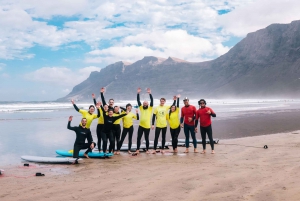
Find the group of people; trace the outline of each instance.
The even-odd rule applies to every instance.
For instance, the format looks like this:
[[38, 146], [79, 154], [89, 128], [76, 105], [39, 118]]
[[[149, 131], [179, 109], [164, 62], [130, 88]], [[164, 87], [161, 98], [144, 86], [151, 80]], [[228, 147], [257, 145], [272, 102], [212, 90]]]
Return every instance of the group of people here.
[[[120, 154], [120, 150], [128, 133], [128, 153], [131, 153], [132, 140], [133, 130], [133, 120], [139, 120], [139, 125], [137, 133], [137, 147], [134, 155], [139, 154], [143, 134], [146, 142], [146, 153], [150, 153], [149, 148], [149, 139], [150, 129], [155, 130], [153, 154], [159, 152], [164, 153], [166, 138], [167, 126], [167, 122], [169, 123], [172, 142], [173, 152], [177, 153], [178, 136], [182, 127], [185, 135], [185, 144], [186, 148], [185, 153], [189, 153], [189, 136], [191, 135], [194, 147], [194, 152], [197, 153], [197, 142], [196, 135], [198, 122], [200, 118], [200, 131], [202, 139], [202, 143], [203, 149], [201, 153], [206, 153], [206, 133], [208, 136], [211, 147], [211, 153], [214, 154], [214, 143], [212, 135], [211, 117], [216, 117], [216, 113], [211, 108], [206, 106], [206, 101], [202, 99], [198, 101], [199, 107], [197, 111], [195, 106], [190, 105], [187, 97], [183, 99], [184, 105], [181, 109], [181, 116], [179, 113], [179, 95], [173, 97], [173, 104], [170, 106], [165, 105], [166, 99], [161, 97], [160, 104], [153, 110], [153, 97], [149, 88], [147, 89], [150, 99], [150, 105], [148, 101], [141, 103], [140, 98], [141, 88], [137, 88], [137, 102], [139, 110], [137, 108], [135, 113], [131, 112], [133, 106], [129, 103], [125, 107], [114, 106], [114, 99], [110, 99], [107, 105], [104, 96], [105, 88], [101, 88], [100, 93], [102, 102], [96, 102], [95, 95], [91, 94], [95, 105], [90, 105], [88, 110], [83, 110], [78, 108], [72, 99], [72, 103], [76, 111], [82, 114], [82, 118], [79, 127], [71, 127], [72, 116], [69, 117], [68, 128], [76, 132], [76, 139], [74, 144], [73, 157], [77, 159], [80, 149], [87, 149], [84, 155], [88, 158], [88, 153], [97, 145], [93, 140], [90, 129], [91, 124], [93, 120], [98, 118], [97, 133], [99, 153], [101, 150], [101, 140], [103, 141], [102, 150], [105, 154], [107, 151], [107, 145], [108, 139], [110, 144], [108, 150], [109, 153]], [[161, 132], [162, 135], [161, 150], [157, 152], [158, 141]], [[121, 133], [121, 119], [123, 122], [123, 128]], [[97, 114], [94, 113], [97, 108]], [[86, 143], [86, 138], [89, 143]]]

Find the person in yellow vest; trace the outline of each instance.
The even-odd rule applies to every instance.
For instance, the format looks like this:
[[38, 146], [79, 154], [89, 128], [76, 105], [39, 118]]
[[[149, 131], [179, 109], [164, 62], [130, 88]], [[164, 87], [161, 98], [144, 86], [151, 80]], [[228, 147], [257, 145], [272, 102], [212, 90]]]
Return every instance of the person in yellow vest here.
[[170, 127], [170, 133], [172, 138], [172, 142], [173, 152], [176, 153], [178, 152], [177, 147], [178, 141], [178, 137], [181, 129], [180, 124], [179, 118], [180, 120], [179, 113], [179, 109], [180, 111], [179, 105], [179, 101], [180, 95], [176, 95], [178, 96], [174, 96], [175, 101], [177, 97], [177, 107], [173, 102], [173, 104], [170, 109], [168, 116], [167, 114], [167, 119], [169, 123]]
[[[132, 108], [132, 106], [130, 103], [126, 105], [126, 111], [130, 112], [125, 116], [121, 119], [123, 119], [123, 129], [120, 142], [119, 142], [117, 150], [117, 154], [119, 154], [120, 148], [121, 148], [125, 138], [127, 136], [127, 132], [129, 134], [128, 137], [128, 153], [131, 154], [132, 139], [133, 131], [134, 131], [133, 124], [133, 119], [139, 120], [139, 114], [137, 109], [135, 114], [131, 112]], [[122, 114], [126, 112], [124, 111], [123, 111]]]
[[[152, 153], [155, 154], [156, 154], [157, 145], [158, 143], [158, 139], [160, 135], [160, 132], [162, 132], [162, 143], [161, 147], [162, 147], [161, 153], [164, 153], [165, 143], [166, 139], [167, 121], [167, 115], [168, 111], [170, 108], [170, 106], [166, 105], [165, 104], [166, 100], [165, 98], [161, 98], [160, 101], [160, 105], [156, 107], [153, 113], [152, 122], [152, 131], [154, 128], [154, 124], [156, 119], [155, 135], [154, 144], [154, 149]], [[174, 103], [176, 100], [175, 98]]]
[[135, 153], [138, 154], [139, 152], [141, 141], [143, 134], [146, 142], [146, 153], [150, 153], [149, 150], [149, 135], [151, 126], [150, 125], [151, 117], [153, 106], [153, 99], [150, 88], [147, 88], [147, 93], [149, 94], [150, 98], [150, 106], [148, 102], [149, 101], [144, 101], [142, 105], [140, 101], [140, 96], [141, 88], [138, 88], [137, 91], [137, 101], [140, 111], [140, 121], [137, 134], [137, 149]]
[[[90, 104], [88, 112], [87, 110], [85, 110], [79, 109], [76, 105], [73, 99], [71, 101], [75, 110], [80, 113], [82, 114], [82, 118], [85, 118], [87, 120], [86, 127], [88, 129], [90, 129], [91, 124], [93, 120], [99, 117], [100, 117], [100, 112], [98, 107], [97, 112], [99, 114], [95, 115], [97, 114], [93, 114], [95, 110], [95, 106]], [[81, 123], [80, 124], [81, 126]]]

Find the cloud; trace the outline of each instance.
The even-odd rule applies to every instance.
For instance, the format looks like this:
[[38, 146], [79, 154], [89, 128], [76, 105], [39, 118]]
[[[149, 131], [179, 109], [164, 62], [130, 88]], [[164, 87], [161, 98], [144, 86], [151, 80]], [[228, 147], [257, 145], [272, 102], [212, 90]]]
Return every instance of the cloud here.
[[[118, 60], [133, 60], [141, 57], [140, 52], [135, 56], [133, 51], [138, 50], [156, 56], [173, 56], [194, 61], [201, 61], [214, 58], [227, 52], [229, 48], [222, 45], [223, 42], [229, 40], [232, 35], [244, 37], [246, 33], [262, 28], [272, 23], [287, 23], [300, 17], [297, 9], [300, 3], [295, 0], [274, 0], [271, 4], [269, 0], [209, 0], [189, 1], [175, 0], [171, 1], [159, 0], [142, 0], [131, 3], [121, 0], [110, 1], [106, 0], [99, 1], [87, 0], [74, 0], [71, 4], [69, 0], [53, 1], [47, 1], [27, 0], [23, 1], [15, 0], [5, 0], [0, 3], [0, 59], [29, 59], [35, 57], [34, 53], [28, 53], [29, 49], [37, 45], [48, 47], [54, 50], [58, 50], [64, 46], [64, 48], [79, 48], [72, 42], [83, 42], [89, 45], [92, 50], [99, 51], [97, 55], [88, 54], [86, 59], [87, 63], [103, 63]], [[129, 50], [131, 54], [124, 53], [130, 58], [124, 59], [121, 55], [114, 59], [113, 55], [118, 55], [117, 51]], [[50, 20], [61, 18], [61, 24], [56, 26]], [[186, 52], [185, 44], [189, 44], [192, 51]], [[180, 45], [177, 40], [180, 35], [185, 39], [179, 38], [179, 42], [186, 42]], [[227, 11], [223, 15], [219, 15], [223, 11]], [[146, 36], [151, 37], [146, 40]]]
[[100, 67], [90, 66], [78, 70], [76, 71], [72, 71], [71, 69], [64, 67], [43, 67], [35, 71], [24, 75], [25, 79], [32, 81], [38, 82], [45, 83], [53, 84], [57, 86], [68, 87], [72, 87], [77, 84], [78, 84], [88, 78], [89, 74], [93, 71], [100, 71]]
[[161, 31], [155, 31], [148, 33], [141, 33], [136, 35], [132, 35], [125, 38], [119, 42], [121, 46], [115, 46], [100, 50], [96, 50], [92, 51], [87, 54], [86, 62], [91, 63], [100, 63], [104, 62], [109, 63], [115, 62], [120, 60], [133, 62], [145, 56], [149, 56], [153, 55], [166, 58], [170, 56], [181, 58], [190, 61], [201, 61], [210, 59], [210, 57], [214, 57], [219, 56], [227, 52], [229, 49], [228, 47], [224, 47], [221, 43], [214, 43], [207, 39], [191, 35], [186, 32], [188, 31], [177, 29], [179, 30]]
[[[141, 33], [165, 31], [175, 28], [185, 30], [190, 33], [199, 37], [208, 37], [216, 32], [217, 26], [216, 20], [218, 15], [218, 10], [223, 9], [230, 10], [240, 5], [239, 1], [219, 1], [215, 0], [189, 1], [183, 3], [179, 0], [169, 1], [154, 0], [150, 1], [143, 0], [129, 4], [121, 0], [117, 0], [113, 2], [106, 0], [101, 1], [75, 0], [71, 3], [67, 0], [46, 2], [34, 0], [27, 0], [23, 1], [15, 0], [3, 0], [0, 5], [0, 59], [29, 59], [35, 57], [34, 53], [28, 53], [27, 50], [37, 45], [45, 46], [57, 50], [64, 45], [72, 48], [73, 46], [68, 46], [69, 43], [83, 41], [93, 49], [98, 49], [102, 41], [107, 40], [113, 40], [111, 46], [120, 46], [117, 39]], [[64, 23], [60, 26], [56, 26], [49, 24], [54, 17], [60, 17]]]
[[269, 25], [273, 23], [289, 23], [294, 20], [299, 20], [300, 18], [299, 5], [300, 7], [300, 1], [296, 0], [284, 0], [286, 1], [278, 0], [257, 0], [251, 3], [246, 6], [240, 7], [227, 14], [218, 17], [218, 21], [223, 29], [223, 33], [226, 34], [242, 37], [246, 36], [247, 33], [256, 31], [256, 30], [264, 28]]

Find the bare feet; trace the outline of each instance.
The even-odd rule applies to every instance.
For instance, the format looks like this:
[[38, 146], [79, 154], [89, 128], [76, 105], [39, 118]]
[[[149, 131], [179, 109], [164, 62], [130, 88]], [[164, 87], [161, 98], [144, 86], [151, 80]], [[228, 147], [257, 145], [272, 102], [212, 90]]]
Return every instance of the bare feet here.
[[177, 153], [178, 151], [176, 147], [174, 150], [174, 153]]
[[114, 151], [114, 155], [117, 155], [117, 151]]
[[150, 154], [150, 151], [148, 150], [145, 152], [148, 154]]
[[205, 154], [206, 152], [204, 149], [201, 153], [201, 154]]
[[153, 150], [152, 154], [156, 154], [156, 150]]
[[189, 149], [187, 147], [186, 150], [185, 149], [184, 153], [189, 153]]
[[120, 155], [120, 152], [118, 151], [114, 152], [117, 154], [115, 155]]
[[165, 153], [164, 150], [159, 151], [163, 154]]
[[88, 154], [84, 153], [84, 157], [89, 158]]
[[215, 154], [215, 152], [216, 151], [212, 150], [211, 154]]
[[198, 153], [197, 148], [195, 148], [194, 151], [194, 153]]
[[131, 154], [132, 152], [128, 150], [128, 154]]
[[138, 150], [137, 149], [135, 153], [138, 154], [141, 152]]

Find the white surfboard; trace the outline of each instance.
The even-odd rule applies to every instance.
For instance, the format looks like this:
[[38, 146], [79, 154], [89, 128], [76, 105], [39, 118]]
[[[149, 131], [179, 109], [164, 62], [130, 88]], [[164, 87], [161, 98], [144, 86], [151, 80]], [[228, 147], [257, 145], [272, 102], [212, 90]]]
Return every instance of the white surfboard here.
[[[49, 163], [72, 163], [77, 159], [73, 158], [56, 157], [47, 157], [31, 156], [21, 156], [21, 159], [32, 162]], [[79, 159], [77, 160], [81, 160], [83, 159]]]
[[4, 170], [0, 169], [0, 174], [1, 176], [4, 172]]

